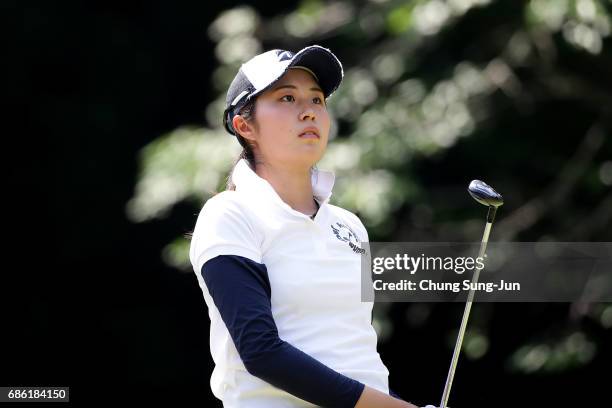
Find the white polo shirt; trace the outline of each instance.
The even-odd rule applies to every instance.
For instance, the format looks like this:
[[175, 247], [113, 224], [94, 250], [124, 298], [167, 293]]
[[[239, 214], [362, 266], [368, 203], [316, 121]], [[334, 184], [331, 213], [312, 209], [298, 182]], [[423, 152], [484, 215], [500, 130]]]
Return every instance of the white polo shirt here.
[[280, 338], [336, 371], [388, 394], [388, 372], [377, 351], [377, 336], [371, 324], [372, 302], [361, 302], [361, 255], [359, 241], [369, 241], [366, 229], [353, 213], [328, 203], [335, 178], [332, 173], [315, 170], [312, 175], [313, 191], [320, 207], [314, 220], [292, 208], [283, 201], [268, 182], [257, 175], [243, 159], [236, 166], [232, 178], [237, 190], [222, 192], [208, 200], [199, 215], [191, 243], [190, 258], [207, 305], [211, 322], [210, 335], [210, 347], [215, 366], [211, 379], [211, 387], [215, 396], [224, 402], [224, 407], [268, 408], [309, 407], [313, 405], [273, 386], [248, 373], [201, 275], [202, 266], [209, 260], [220, 255], [238, 255], [266, 265], [271, 288], [271, 310]]

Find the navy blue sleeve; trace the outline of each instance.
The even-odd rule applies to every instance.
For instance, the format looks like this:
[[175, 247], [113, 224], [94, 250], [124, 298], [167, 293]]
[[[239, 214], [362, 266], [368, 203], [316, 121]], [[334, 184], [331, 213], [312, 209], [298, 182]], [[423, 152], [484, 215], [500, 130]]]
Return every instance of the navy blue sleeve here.
[[362, 393], [365, 385], [333, 370], [280, 338], [271, 311], [271, 290], [266, 266], [244, 257], [223, 254], [208, 261], [202, 266], [202, 275], [211, 296], [233, 340], [239, 354], [248, 372], [272, 385], [304, 400], [323, 407], [354, 407]]

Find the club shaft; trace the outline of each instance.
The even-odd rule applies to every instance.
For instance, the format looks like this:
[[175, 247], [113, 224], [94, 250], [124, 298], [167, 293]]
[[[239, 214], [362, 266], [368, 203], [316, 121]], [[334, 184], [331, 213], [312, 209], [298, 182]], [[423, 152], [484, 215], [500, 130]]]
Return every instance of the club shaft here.
[[[474, 295], [476, 284], [478, 281], [481, 268], [477, 268], [474, 273], [472, 279], [472, 283], [465, 306], [461, 324], [454, 349], [453, 356], [451, 362], [440, 405], [440, 408], [446, 408], [448, 401], [456, 368], [458, 361], [467, 324], [470, 313]], [[491, 206], [487, 215], [487, 223], [486, 223], [481, 243], [478, 257], [483, 258], [485, 254], [489, 236], [495, 216], [496, 207]]]

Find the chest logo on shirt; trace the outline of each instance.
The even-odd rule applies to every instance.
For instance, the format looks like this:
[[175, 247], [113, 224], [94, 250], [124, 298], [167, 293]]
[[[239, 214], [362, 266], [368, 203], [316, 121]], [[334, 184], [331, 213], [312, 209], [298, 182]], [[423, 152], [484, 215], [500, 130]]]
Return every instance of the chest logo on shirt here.
[[334, 226], [334, 224], [330, 225], [333, 232], [337, 239], [344, 242], [347, 242], [349, 247], [356, 253], [361, 254], [365, 254], [365, 249], [360, 248], [360, 240], [356, 233], [349, 227], [337, 221]]

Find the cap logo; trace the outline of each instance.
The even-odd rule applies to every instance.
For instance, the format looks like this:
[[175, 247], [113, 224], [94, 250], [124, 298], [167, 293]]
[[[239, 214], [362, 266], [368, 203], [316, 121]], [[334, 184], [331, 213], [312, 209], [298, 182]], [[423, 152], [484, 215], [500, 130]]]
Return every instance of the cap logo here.
[[294, 55], [292, 52], [288, 51], [279, 51], [279, 52], [277, 55], [280, 63], [280, 61], [290, 60]]

